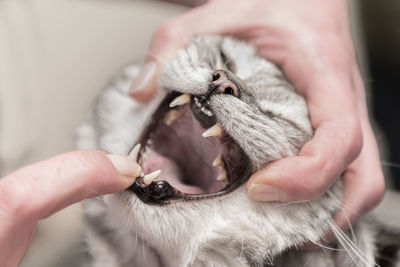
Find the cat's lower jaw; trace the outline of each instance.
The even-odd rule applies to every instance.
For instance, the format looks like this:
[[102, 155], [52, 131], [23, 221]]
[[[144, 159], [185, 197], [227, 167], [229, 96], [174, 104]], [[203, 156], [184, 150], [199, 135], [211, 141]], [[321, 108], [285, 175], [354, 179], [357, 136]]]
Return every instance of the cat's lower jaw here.
[[[341, 193], [341, 185], [339, 181], [332, 187], [330, 191], [318, 200], [307, 203], [291, 204], [272, 203], [268, 204], [254, 202], [247, 199], [244, 186], [223, 198], [194, 202], [155, 207], [145, 204], [134, 195], [129, 195], [125, 192], [114, 195], [108, 196], [108, 217], [120, 218], [112, 228], [132, 231], [132, 239], [138, 238], [155, 252], [158, 256], [159, 261], [155, 266], [263, 266], [266, 260], [271, 260], [289, 248], [299, 246], [307, 242], [318, 242], [328, 230], [333, 215], [340, 205]], [[251, 216], [255, 213], [262, 213], [262, 216]], [[179, 226], [171, 228], [171, 224]]]

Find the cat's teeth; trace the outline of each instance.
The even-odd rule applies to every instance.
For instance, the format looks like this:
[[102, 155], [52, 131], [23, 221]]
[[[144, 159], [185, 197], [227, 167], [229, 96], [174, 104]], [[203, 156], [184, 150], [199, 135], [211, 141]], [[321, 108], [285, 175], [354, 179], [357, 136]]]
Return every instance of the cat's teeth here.
[[227, 174], [225, 169], [221, 168], [221, 172], [217, 178], [216, 177], [217, 181], [223, 182], [227, 182]]
[[166, 115], [163, 120], [165, 124], [169, 126], [173, 124], [173, 123], [177, 121], [177, 119], [181, 116], [181, 112], [177, 110], [170, 110]]
[[153, 172], [149, 174], [148, 174], [143, 177], [143, 180], [146, 185], [150, 185], [153, 181], [161, 172], [161, 170], [158, 170]]
[[221, 156], [222, 155], [218, 155], [214, 160], [212, 164], [214, 167], [221, 167], [223, 166], [223, 162]]
[[174, 99], [169, 105], [170, 108], [172, 108], [176, 106], [180, 106], [190, 102], [190, 95], [186, 94], [183, 94], [179, 96]]
[[203, 106], [200, 102], [196, 96], [194, 99], [195, 100], [195, 104], [200, 108], [203, 113], [210, 117], [214, 116], [213, 115], [213, 113], [208, 109]]
[[141, 146], [141, 144], [139, 143], [136, 145], [135, 146], [130, 153], [128, 157], [132, 160], [132, 161], [137, 162], [138, 153], [139, 153]]
[[201, 107], [201, 111], [207, 115], [207, 116], [212, 117], [213, 115], [213, 113], [209, 110], [204, 107]]
[[222, 131], [223, 131], [221, 126], [218, 123], [216, 124], [210, 128], [208, 129], [204, 132], [203, 132], [202, 136], [205, 137], [216, 136], [220, 136], [222, 135]]

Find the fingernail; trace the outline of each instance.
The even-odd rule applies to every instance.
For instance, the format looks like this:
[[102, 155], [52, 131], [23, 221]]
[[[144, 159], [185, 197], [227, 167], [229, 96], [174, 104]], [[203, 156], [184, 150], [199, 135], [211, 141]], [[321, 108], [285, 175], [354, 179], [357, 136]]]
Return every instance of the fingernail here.
[[284, 201], [286, 198], [286, 192], [281, 188], [277, 186], [262, 184], [252, 184], [249, 186], [248, 193], [248, 197], [253, 200], [256, 201], [262, 202], [273, 201]]
[[128, 158], [127, 156], [121, 155], [111, 154], [107, 154], [106, 156], [121, 175], [122, 175], [135, 178], [139, 176], [142, 170], [140, 166], [136, 163]]
[[154, 75], [156, 70], [156, 63], [152, 61], [146, 63], [139, 74], [134, 81], [130, 89], [130, 93], [131, 93], [145, 89], [151, 79]]

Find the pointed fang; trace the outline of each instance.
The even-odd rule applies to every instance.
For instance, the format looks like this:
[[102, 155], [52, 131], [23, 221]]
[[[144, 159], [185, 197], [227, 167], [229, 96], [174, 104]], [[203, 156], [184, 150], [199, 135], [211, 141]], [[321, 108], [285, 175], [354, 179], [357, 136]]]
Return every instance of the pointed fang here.
[[132, 160], [132, 161], [137, 162], [138, 153], [139, 153], [141, 146], [141, 145], [139, 142], [131, 151], [128, 157]]
[[222, 168], [221, 172], [217, 178], [217, 181], [224, 182], [228, 181], [227, 180], [227, 175], [225, 170], [223, 169]]
[[190, 102], [190, 95], [186, 94], [183, 94], [179, 96], [174, 99], [169, 105], [170, 108], [172, 108], [176, 106], [180, 106]]
[[158, 170], [153, 172], [149, 174], [148, 174], [143, 177], [143, 180], [146, 185], [150, 185], [153, 181], [161, 172], [161, 170]]
[[212, 164], [214, 167], [221, 167], [223, 166], [223, 162], [221, 156], [222, 155], [218, 155], [214, 160]]
[[202, 135], [203, 137], [216, 136], [221, 136], [222, 134], [222, 128], [218, 123], [216, 124], [210, 128], [205, 131]]
[[177, 121], [177, 119], [181, 116], [181, 112], [177, 110], [170, 110], [166, 115], [163, 120], [165, 124], [169, 126], [173, 124], [173, 123]]

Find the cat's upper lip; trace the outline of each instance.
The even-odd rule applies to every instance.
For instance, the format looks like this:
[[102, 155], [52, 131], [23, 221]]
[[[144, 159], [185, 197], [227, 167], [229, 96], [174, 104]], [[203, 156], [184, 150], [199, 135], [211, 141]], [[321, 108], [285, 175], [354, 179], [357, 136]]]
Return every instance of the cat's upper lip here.
[[[127, 190], [134, 192], [144, 203], [162, 205], [176, 201], [201, 200], [221, 196], [233, 191], [250, 178], [251, 170], [248, 158], [243, 151], [229, 135], [223, 132], [221, 125], [217, 123], [214, 114], [205, 99], [201, 97], [174, 92], [167, 95], [155, 112], [149, 125], [142, 134], [140, 141], [142, 148], [139, 155], [139, 159], [146, 174], [161, 166], [168, 166], [161, 171], [160, 177], [149, 182], [145, 180], [143, 176], [138, 178], [134, 184]], [[150, 160], [142, 158], [147, 150], [153, 153]], [[183, 126], [173, 128], [173, 124], [186, 119], [190, 122], [182, 122]], [[198, 187], [200, 191], [185, 189], [191, 186]], [[216, 192], [209, 191], [210, 187], [217, 188]], [[161, 163], [172, 159], [175, 163]], [[171, 177], [171, 173], [177, 175], [172, 180], [167, 177]], [[187, 177], [195, 176], [195, 181], [191, 181]], [[178, 170], [170, 171], [176, 164]], [[216, 176], [219, 182], [214, 182]], [[216, 151], [206, 152], [211, 149]], [[209, 136], [220, 136], [218, 138]], [[176, 152], [175, 150], [185, 150]], [[221, 182], [226, 182], [225, 186]], [[209, 189], [200, 189], [205, 187]]]

